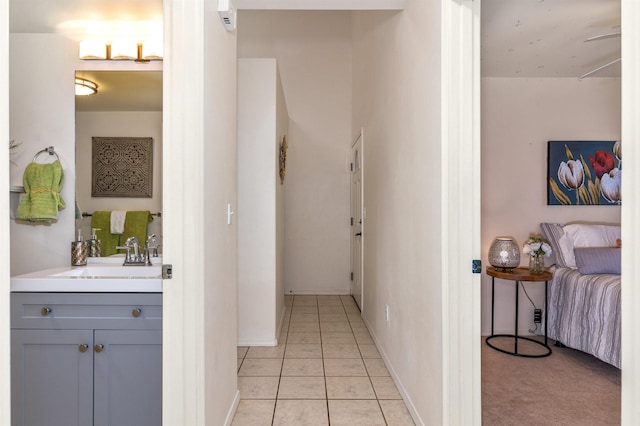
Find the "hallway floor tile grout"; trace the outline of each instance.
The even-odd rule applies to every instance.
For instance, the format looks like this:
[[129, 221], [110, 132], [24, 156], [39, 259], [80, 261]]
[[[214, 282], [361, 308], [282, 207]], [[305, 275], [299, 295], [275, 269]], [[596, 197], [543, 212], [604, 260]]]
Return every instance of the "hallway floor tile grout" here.
[[278, 344], [274, 347], [238, 347], [238, 384], [241, 399], [232, 426], [270, 426], [353, 425], [357, 424], [394, 426], [415, 425], [360, 316], [359, 310], [351, 296], [332, 296], [286, 295], [285, 299], [286, 311]]

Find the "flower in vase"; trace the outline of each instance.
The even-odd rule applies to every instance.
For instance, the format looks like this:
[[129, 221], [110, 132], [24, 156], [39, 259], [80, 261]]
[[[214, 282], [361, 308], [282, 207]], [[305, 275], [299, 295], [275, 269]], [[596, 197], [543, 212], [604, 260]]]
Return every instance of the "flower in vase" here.
[[536, 257], [540, 256], [549, 257], [552, 252], [550, 245], [545, 241], [540, 234], [536, 234], [532, 233], [526, 241], [523, 246], [523, 253], [532, 257]]

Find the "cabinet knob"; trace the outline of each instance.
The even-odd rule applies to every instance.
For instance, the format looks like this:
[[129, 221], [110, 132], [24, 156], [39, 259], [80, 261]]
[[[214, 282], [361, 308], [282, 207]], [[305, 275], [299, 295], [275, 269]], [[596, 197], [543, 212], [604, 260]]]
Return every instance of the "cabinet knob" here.
[[142, 313], [142, 309], [138, 307], [137, 307], [132, 310], [132, 316], [136, 318], [140, 317]]
[[40, 312], [42, 316], [46, 316], [51, 313], [51, 309], [50, 308], [45, 306], [46, 307], [42, 307]]
[[89, 346], [86, 344], [80, 344], [79, 346], [79, 350], [81, 353], [85, 353], [87, 350]]
[[102, 352], [104, 348], [105, 347], [101, 344], [96, 344], [94, 347], [94, 351], [98, 353]]

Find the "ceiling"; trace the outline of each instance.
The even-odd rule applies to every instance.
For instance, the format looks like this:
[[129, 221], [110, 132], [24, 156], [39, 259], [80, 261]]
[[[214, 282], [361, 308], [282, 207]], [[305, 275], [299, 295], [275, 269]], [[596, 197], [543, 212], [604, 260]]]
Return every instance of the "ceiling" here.
[[[584, 42], [587, 38], [607, 33], [620, 32], [621, 9], [620, 0], [482, 0], [481, 27], [481, 67], [482, 77], [579, 77], [600, 66], [620, 57], [620, 37]], [[619, 77], [621, 68], [619, 63], [593, 74], [592, 77]]]
[[[620, 37], [584, 42], [589, 37], [620, 30], [620, 0], [482, 0], [481, 33], [482, 77], [569, 77], [576, 78], [620, 56]], [[83, 27], [76, 24], [81, 21], [90, 23], [103, 20], [139, 21], [162, 20], [162, 0], [10, 0], [10, 33], [61, 33], [75, 40], [81, 40], [92, 29], [91, 25]], [[151, 77], [149, 82], [143, 82], [145, 73], [136, 72], [96, 73], [82, 71], [84, 78], [94, 79], [99, 86], [99, 93], [78, 101], [79, 107], [85, 110], [131, 110], [149, 108], [161, 108], [161, 79]], [[385, 2], [400, 4], [405, 0], [340, 0], [340, 4], [362, 4], [369, 1], [381, 8]], [[620, 63], [593, 74], [591, 78], [620, 76]], [[268, 0], [269, 8], [290, 8], [303, 0]], [[155, 107], [146, 104], [148, 96], [139, 90], [154, 88], [156, 92]], [[303, 9], [309, 9], [309, 3], [329, 5], [336, 0], [305, 0]], [[239, 6], [255, 4], [257, 0], [238, 0]]]

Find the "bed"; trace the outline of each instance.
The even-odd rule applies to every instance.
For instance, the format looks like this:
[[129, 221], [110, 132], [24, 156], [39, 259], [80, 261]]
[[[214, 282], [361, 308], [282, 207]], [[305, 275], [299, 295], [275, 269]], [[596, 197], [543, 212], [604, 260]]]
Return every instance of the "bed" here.
[[540, 225], [544, 235], [551, 245], [555, 255], [555, 264], [552, 268], [553, 278], [549, 285], [548, 304], [548, 337], [568, 347], [588, 353], [620, 369], [621, 323], [621, 302], [620, 249], [615, 245], [620, 236], [620, 227], [616, 225], [571, 224], [567, 225], [544, 223]]

